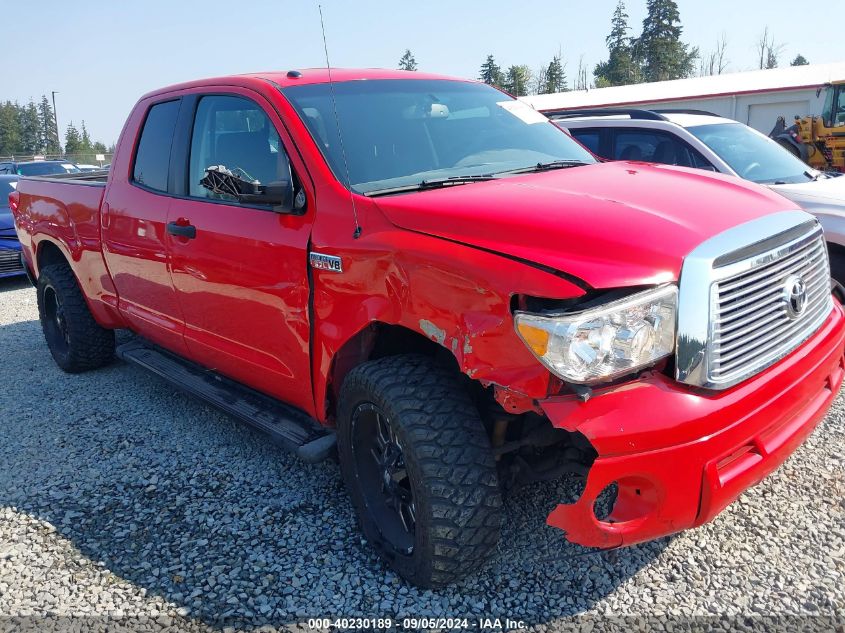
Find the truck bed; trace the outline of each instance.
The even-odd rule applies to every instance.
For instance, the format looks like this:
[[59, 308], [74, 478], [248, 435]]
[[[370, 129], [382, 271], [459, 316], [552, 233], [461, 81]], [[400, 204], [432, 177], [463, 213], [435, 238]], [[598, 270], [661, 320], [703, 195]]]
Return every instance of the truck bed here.
[[78, 184], [105, 187], [108, 179], [109, 170], [99, 170], [90, 172], [76, 173], [55, 174], [43, 176], [22, 176], [20, 180], [49, 181], [59, 181], [65, 184]]
[[117, 299], [105, 265], [101, 248], [100, 220], [101, 206], [106, 187], [107, 171], [77, 174], [23, 177], [18, 182], [17, 191], [19, 203], [15, 218], [25, 261], [31, 273], [37, 278], [40, 274], [40, 267], [56, 260], [56, 255], [71, 263], [80, 285], [92, 311], [101, 322], [109, 322], [113, 317]]

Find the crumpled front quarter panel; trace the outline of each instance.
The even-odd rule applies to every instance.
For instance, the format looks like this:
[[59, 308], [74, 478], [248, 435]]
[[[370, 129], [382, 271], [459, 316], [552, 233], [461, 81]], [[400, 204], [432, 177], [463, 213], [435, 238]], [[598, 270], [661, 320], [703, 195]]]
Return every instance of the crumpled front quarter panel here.
[[316, 226], [311, 250], [341, 257], [343, 273], [312, 269], [314, 290], [316, 403], [324, 401], [333, 358], [345, 343], [373, 322], [398, 325], [419, 333], [448, 350], [456, 359], [461, 371], [484, 384], [500, 385], [530, 398], [546, 397], [551, 376], [516, 335], [511, 314], [511, 299], [514, 294], [563, 299], [581, 296], [585, 292], [562, 277], [501, 256], [441, 239], [396, 228], [379, 217], [377, 210], [364, 207], [361, 211], [364, 229], [359, 239], [344, 238], [343, 234], [328, 236]]

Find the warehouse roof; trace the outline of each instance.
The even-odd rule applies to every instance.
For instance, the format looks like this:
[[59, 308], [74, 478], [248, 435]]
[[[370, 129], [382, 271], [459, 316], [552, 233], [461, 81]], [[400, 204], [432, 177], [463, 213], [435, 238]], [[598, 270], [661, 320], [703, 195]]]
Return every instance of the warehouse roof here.
[[831, 63], [733, 73], [695, 78], [658, 82], [522, 97], [524, 101], [541, 111], [574, 108], [628, 105], [696, 98], [711, 98], [728, 95], [779, 90], [793, 90], [819, 87], [829, 82], [845, 81], [845, 63]]

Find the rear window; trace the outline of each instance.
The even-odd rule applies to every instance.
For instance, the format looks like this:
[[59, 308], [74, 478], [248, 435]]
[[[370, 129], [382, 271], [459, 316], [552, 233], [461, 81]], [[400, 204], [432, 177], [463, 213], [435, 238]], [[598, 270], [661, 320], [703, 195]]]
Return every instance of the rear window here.
[[167, 190], [170, 154], [180, 102], [176, 100], [154, 105], [150, 109], [144, 124], [135, 159], [133, 174], [133, 181], [148, 188], [163, 192]]

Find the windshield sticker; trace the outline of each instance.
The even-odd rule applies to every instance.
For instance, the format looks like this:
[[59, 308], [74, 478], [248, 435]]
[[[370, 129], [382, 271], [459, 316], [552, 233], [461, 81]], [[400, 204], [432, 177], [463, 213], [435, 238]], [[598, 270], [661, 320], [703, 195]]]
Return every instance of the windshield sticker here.
[[528, 124], [544, 123], [549, 121], [542, 113], [538, 112], [525, 103], [520, 101], [512, 100], [507, 101], [497, 102], [497, 105], [524, 122]]

